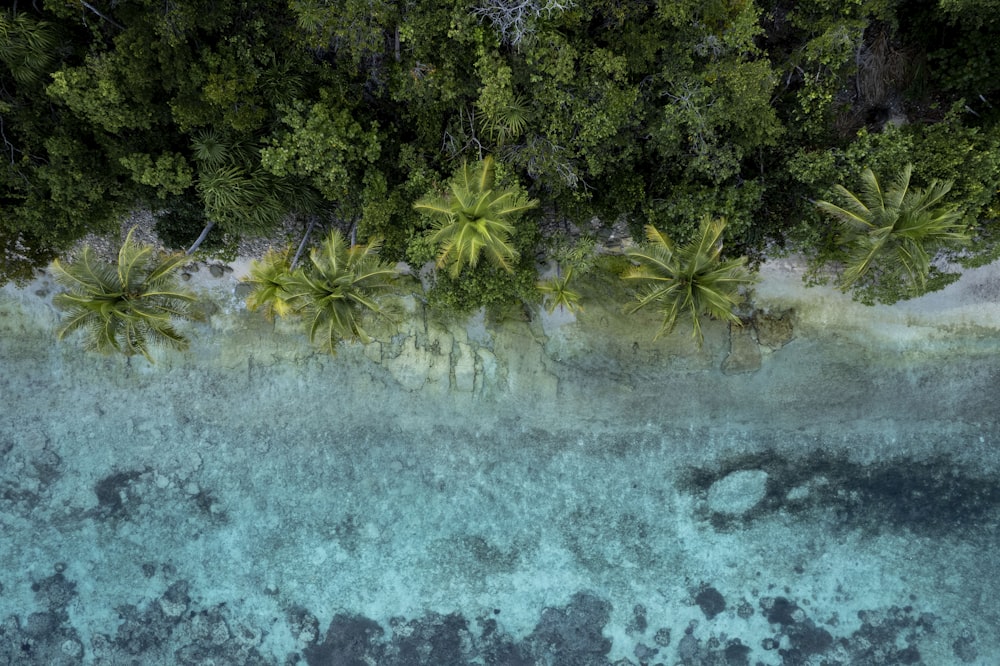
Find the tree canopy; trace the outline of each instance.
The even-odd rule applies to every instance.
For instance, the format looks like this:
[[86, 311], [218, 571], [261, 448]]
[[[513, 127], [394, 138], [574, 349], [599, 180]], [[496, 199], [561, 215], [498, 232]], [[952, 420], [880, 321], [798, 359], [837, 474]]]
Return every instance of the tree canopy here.
[[[178, 250], [200, 239], [268, 234], [289, 214], [319, 217], [360, 239], [383, 238], [382, 255], [391, 261], [428, 256], [428, 221], [412, 204], [442, 191], [461, 166], [494, 158], [499, 182], [515, 184], [540, 205], [525, 215], [508, 245], [529, 258], [544, 225], [597, 226], [598, 237], [623, 221], [637, 239], [649, 223], [680, 244], [698, 237], [703, 216], [728, 219], [722, 236], [728, 250], [756, 261], [774, 246], [791, 246], [820, 259], [837, 256], [836, 233], [811, 202], [826, 197], [835, 185], [851, 187], [866, 169], [895, 174], [912, 162], [915, 189], [951, 180], [946, 203], [962, 211], [972, 242], [955, 258], [978, 263], [1000, 255], [997, 191], [1000, 186], [1000, 64], [989, 12], [976, 2], [892, 0], [834, 3], [823, 0], [524, 0], [419, 0], [402, 4], [385, 0], [127, 0], [20, 2], [0, 14], [0, 281], [25, 278], [90, 232], [109, 232], [134, 208], [150, 208]], [[488, 300], [474, 280], [505, 281], [504, 294], [535, 283], [528, 274], [488, 268], [472, 273], [462, 286], [470, 303]]]

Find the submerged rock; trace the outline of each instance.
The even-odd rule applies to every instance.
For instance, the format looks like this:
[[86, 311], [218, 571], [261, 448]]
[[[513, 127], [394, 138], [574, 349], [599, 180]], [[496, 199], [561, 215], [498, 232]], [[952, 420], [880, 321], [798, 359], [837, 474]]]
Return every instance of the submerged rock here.
[[779, 313], [772, 313], [757, 311], [753, 317], [753, 325], [757, 335], [757, 340], [760, 345], [773, 350], [778, 350], [794, 338], [794, 331], [791, 311], [786, 311]]
[[722, 371], [726, 374], [737, 374], [755, 372], [761, 368], [761, 355], [760, 348], [751, 328], [732, 326], [730, 336], [730, 352], [722, 364]]
[[[345, 666], [363, 666], [367, 663], [378, 663], [383, 657], [385, 649], [380, 640], [384, 630], [373, 620], [360, 616], [339, 613], [334, 616], [322, 642], [310, 645], [304, 652], [307, 664], [314, 666], [338, 664]], [[296, 626], [308, 627], [307, 632], [314, 630], [315, 618], [309, 614], [307, 618], [302, 610], [297, 610], [293, 615]]]
[[712, 484], [708, 491], [708, 506], [712, 512], [735, 516], [743, 515], [756, 506], [765, 497], [768, 474], [762, 470], [739, 470], [729, 474]]
[[711, 620], [726, 608], [726, 603], [722, 594], [712, 586], [706, 586], [699, 591], [695, 597], [695, 602], [705, 615], [707, 619]]
[[568, 606], [545, 609], [538, 625], [528, 639], [541, 663], [580, 666], [603, 666], [611, 648], [611, 641], [603, 635], [603, 629], [610, 617], [611, 605], [606, 601], [589, 593], [582, 592], [574, 594]]

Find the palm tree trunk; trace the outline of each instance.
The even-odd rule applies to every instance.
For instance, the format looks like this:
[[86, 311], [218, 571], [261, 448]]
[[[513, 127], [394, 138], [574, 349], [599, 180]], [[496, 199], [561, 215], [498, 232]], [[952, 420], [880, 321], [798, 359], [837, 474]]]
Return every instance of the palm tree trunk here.
[[209, 233], [215, 225], [215, 221], [210, 220], [194, 243], [185, 253], [185, 255], [191, 255], [197, 250], [206, 238]]
[[317, 216], [311, 216], [309, 224], [293, 258], [290, 265], [290, 269], [294, 269], [296, 266], [306, 246], [309, 237], [317, 221]]

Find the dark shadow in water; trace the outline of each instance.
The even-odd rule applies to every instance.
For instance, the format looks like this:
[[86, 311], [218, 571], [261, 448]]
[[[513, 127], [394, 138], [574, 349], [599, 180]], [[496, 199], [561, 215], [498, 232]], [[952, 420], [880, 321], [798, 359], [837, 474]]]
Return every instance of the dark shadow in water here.
[[690, 469], [681, 477], [681, 490], [704, 496], [713, 483], [738, 470], [762, 470], [767, 472], [766, 493], [762, 501], [751, 510], [737, 517], [711, 513], [707, 516], [716, 529], [726, 531], [745, 526], [779, 512], [813, 521], [821, 511], [833, 529], [862, 531], [868, 534], [905, 531], [925, 537], [973, 538], [997, 532], [1000, 513], [1000, 489], [994, 480], [978, 477], [957, 465], [947, 455], [921, 460], [898, 459], [883, 463], [865, 464], [850, 461], [844, 456], [817, 451], [799, 458], [791, 458], [772, 452], [754, 453], [730, 458], [720, 467]]
[[[500, 607], [475, 618], [430, 612], [416, 619], [392, 618], [388, 627], [361, 615], [338, 611], [324, 632], [316, 616], [304, 604], [287, 604], [283, 617], [269, 622], [267, 632], [286, 632], [296, 638], [297, 649], [284, 656], [267, 656], [262, 651], [261, 617], [243, 617], [225, 602], [207, 607], [195, 601], [200, 594], [183, 579], [168, 583], [163, 594], [140, 606], [125, 604], [117, 608], [121, 622], [114, 635], [94, 635], [86, 646], [66, 610], [76, 596], [75, 584], [58, 571], [31, 586], [42, 610], [23, 617], [12, 615], [0, 626], [0, 663], [45, 666], [91, 663], [195, 666], [210, 663], [219, 666], [467, 666], [486, 664], [502, 666], [608, 666], [613, 642], [603, 634], [613, 609], [610, 603], [591, 592], [576, 592], [565, 606], [542, 608], [536, 627], [520, 639], [504, 631]], [[922, 664], [922, 642], [948, 640], [956, 663], [971, 663], [978, 658], [974, 635], [937, 636], [934, 616], [909, 607], [859, 611], [860, 629], [836, 638], [837, 622], [829, 610], [783, 596], [758, 598], [757, 609], [744, 601], [738, 605], [737, 617], [748, 622], [743, 630], [726, 616], [717, 627], [714, 619], [727, 604], [722, 592], [706, 586], [699, 604], [705, 620], [691, 622], [675, 641], [667, 627], [677, 619], [647, 615], [645, 608], [637, 605], [627, 631], [630, 651], [636, 658], [614, 661], [615, 666], [667, 663], [689, 666], [748, 666], [768, 652], [786, 666], [821, 662], [833, 666]], [[768, 620], [768, 630], [754, 632], [749, 621], [758, 612]], [[151, 572], [169, 579], [176, 573], [168, 564], [158, 573]]]

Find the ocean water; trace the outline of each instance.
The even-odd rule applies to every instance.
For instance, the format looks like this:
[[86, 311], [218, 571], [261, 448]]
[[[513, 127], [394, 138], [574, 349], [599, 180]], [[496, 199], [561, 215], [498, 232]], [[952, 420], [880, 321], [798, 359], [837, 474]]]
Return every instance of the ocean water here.
[[[826, 293], [762, 286], [759, 305], [794, 325], [778, 343], [753, 327], [738, 333], [713, 323], [700, 350], [681, 333], [652, 343], [653, 321], [622, 318], [611, 305], [595, 304], [575, 323], [534, 315], [530, 321], [437, 320], [410, 301], [408, 317], [368, 347], [346, 346], [336, 358], [314, 351], [290, 325], [271, 325], [242, 311], [230, 285], [217, 287], [210, 297], [218, 309], [207, 323], [190, 326], [191, 351], [157, 353], [157, 363], [85, 354], [74, 341], [53, 342], [52, 283], [44, 279], [25, 289], [3, 288], [0, 303], [0, 664], [602, 665], [607, 664], [1000, 664], [1000, 452], [1000, 332], [992, 318], [976, 318], [996, 294], [983, 292], [959, 317], [923, 310], [861, 311]], [[984, 278], [960, 295], [994, 285]], [[746, 359], [726, 361], [737, 346]]]

